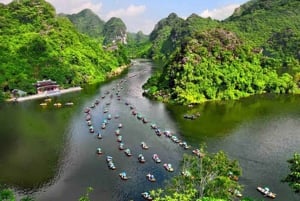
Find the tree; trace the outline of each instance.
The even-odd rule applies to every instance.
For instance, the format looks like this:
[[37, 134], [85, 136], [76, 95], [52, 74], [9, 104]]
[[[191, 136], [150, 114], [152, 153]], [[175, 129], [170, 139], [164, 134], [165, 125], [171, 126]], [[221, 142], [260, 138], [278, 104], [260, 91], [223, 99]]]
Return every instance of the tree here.
[[4, 189], [0, 191], [0, 200], [3, 201], [15, 201], [15, 197], [13, 191], [10, 189]]
[[295, 193], [300, 193], [300, 154], [298, 153], [294, 153], [293, 158], [292, 158], [286, 161], [290, 164], [289, 166], [290, 172], [284, 180], [283, 178], [283, 182], [287, 182], [291, 188], [292, 188]]
[[208, 154], [203, 147], [199, 148], [201, 157], [193, 155], [183, 155], [182, 174], [173, 178], [167, 187], [163, 190], [160, 189], [156, 191], [152, 192], [155, 198], [155, 200], [162, 201], [176, 200], [176, 198], [186, 197], [189, 200], [202, 200], [205, 198], [216, 198], [228, 200], [233, 200], [237, 194], [237, 193], [241, 191], [242, 187], [238, 182], [238, 178], [241, 174], [241, 168], [236, 160], [230, 160], [226, 154], [222, 150], [214, 154]]

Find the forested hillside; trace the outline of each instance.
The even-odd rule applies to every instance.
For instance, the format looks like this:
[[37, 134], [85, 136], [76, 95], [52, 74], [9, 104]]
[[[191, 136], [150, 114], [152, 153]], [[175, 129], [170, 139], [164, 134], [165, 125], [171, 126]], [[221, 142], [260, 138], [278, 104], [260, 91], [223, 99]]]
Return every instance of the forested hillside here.
[[99, 38], [103, 36], [103, 30], [105, 22], [102, 20], [94, 13], [89, 9], [84, 9], [78, 13], [69, 15], [62, 14], [60, 15], [65, 16], [70, 19], [70, 20], [74, 25], [79, 32], [85, 34], [94, 38]]
[[150, 78], [144, 86], [147, 95], [165, 101], [173, 101], [184, 104], [199, 103], [210, 100], [234, 99], [260, 93], [297, 93], [300, 77], [300, 55], [300, 35], [299, 31], [300, 23], [300, 1], [294, 0], [253, 0], [243, 5], [235, 11], [233, 15], [224, 21], [217, 21], [209, 18], [205, 19], [194, 14], [185, 20], [178, 18], [174, 13], [158, 22], [150, 37], [153, 43], [151, 56], [155, 59], [162, 59], [166, 64], [162, 70]]
[[53, 6], [43, 0], [19, 0], [11, 2], [9, 5], [0, 4], [0, 77], [1, 91], [8, 92], [16, 88], [23, 90], [29, 93], [34, 93], [35, 90], [32, 84], [41, 79], [52, 79], [57, 81], [61, 86], [70, 86], [89, 83], [93, 83], [105, 80], [106, 74], [112, 70], [128, 62], [128, 59], [124, 58], [119, 59], [120, 52], [109, 52], [102, 49], [102, 45], [97, 41], [85, 35], [79, 33], [68, 19], [57, 15]]

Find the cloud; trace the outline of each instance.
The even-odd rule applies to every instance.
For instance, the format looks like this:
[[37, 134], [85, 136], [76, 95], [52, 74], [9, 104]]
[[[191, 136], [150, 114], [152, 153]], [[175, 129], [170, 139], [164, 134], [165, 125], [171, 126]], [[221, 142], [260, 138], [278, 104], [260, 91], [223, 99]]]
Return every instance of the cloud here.
[[1, 3], [7, 4], [11, 2], [13, 0], [0, 0], [0, 4]]
[[123, 8], [111, 11], [107, 14], [105, 18], [108, 19], [110, 19], [112, 17], [118, 17], [122, 18], [135, 17], [141, 14], [146, 10], [146, 6], [142, 5], [137, 6], [135, 5], [130, 5], [125, 9]]
[[92, 11], [96, 13], [100, 13], [101, 7], [102, 9], [102, 5], [99, 1], [99, 3], [93, 3], [89, 0], [74, 0], [70, 1], [54, 0], [48, 0], [48, 2], [52, 4], [57, 10], [57, 13], [63, 13], [70, 14], [77, 13], [84, 9], [88, 8], [92, 10]]
[[232, 4], [223, 7], [211, 10], [206, 9], [199, 15], [205, 18], [210, 17], [214, 19], [222, 20], [228, 17], [233, 13], [236, 8], [240, 6], [241, 5], [236, 4]]

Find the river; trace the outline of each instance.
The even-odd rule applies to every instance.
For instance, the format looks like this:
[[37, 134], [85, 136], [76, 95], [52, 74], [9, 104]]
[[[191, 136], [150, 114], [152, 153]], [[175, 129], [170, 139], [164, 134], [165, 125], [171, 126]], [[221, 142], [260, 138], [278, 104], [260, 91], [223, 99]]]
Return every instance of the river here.
[[[114, 201], [137, 200], [142, 200], [140, 193], [154, 188], [163, 187], [168, 179], [179, 173], [179, 164], [183, 153], [191, 153], [191, 150], [184, 150], [164, 136], [157, 136], [150, 127], [150, 122], [154, 122], [163, 130], [170, 130], [196, 148], [200, 143], [205, 142], [210, 152], [225, 151], [231, 158], [239, 161], [243, 170], [243, 175], [240, 179], [240, 183], [244, 185], [244, 195], [259, 199], [267, 199], [255, 190], [257, 185], [269, 186], [277, 195], [276, 200], [296, 201], [300, 198], [291, 191], [287, 184], [279, 181], [288, 173], [288, 165], [286, 161], [295, 152], [300, 152], [300, 96], [275, 96], [267, 95], [255, 96], [237, 101], [228, 101], [215, 103], [211, 102], [192, 108], [181, 106], [168, 105], [150, 100], [142, 96], [141, 86], [149, 77], [156, 65], [148, 60], [135, 60], [134, 65], [129, 68], [128, 72], [115, 79], [100, 85], [85, 87], [82, 91], [64, 95], [54, 98], [50, 104], [44, 108], [39, 105], [42, 100], [36, 100], [25, 102], [4, 104], [0, 106], [0, 121], [1, 125], [0, 138], [0, 184], [5, 184], [16, 189], [19, 198], [25, 195], [32, 195], [37, 201], [50, 201], [77, 200], [86, 190], [89, 186], [94, 189], [90, 194], [91, 200], [110, 200]], [[124, 124], [120, 130], [125, 146], [131, 149], [133, 156], [129, 157], [119, 150], [117, 139], [114, 133], [119, 123]], [[93, 105], [98, 98], [101, 102], [90, 111], [95, 132], [91, 134], [88, 129], [84, 109]], [[112, 156], [117, 169], [113, 171], [109, 169], [105, 160], [107, 155]], [[53, 103], [58, 102], [63, 103], [72, 100], [75, 104], [71, 107], [54, 108]], [[195, 120], [189, 120], [182, 118], [185, 113], [200, 113], [200, 117]], [[148, 119], [149, 123], [144, 123], [133, 115], [130, 106], [136, 111]], [[164, 169], [162, 163], [171, 163], [175, 170], [172, 174]], [[154, 174], [158, 181], [152, 183], [146, 180], [146, 174], [150, 172]], [[113, 115], [104, 130], [100, 128], [102, 122], [109, 114]], [[126, 181], [121, 180], [117, 174], [125, 170], [130, 178]], [[154, 153], [158, 154], [163, 161], [157, 165], [151, 158]], [[146, 162], [142, 164], [138, 162], [137, 157], [141, 152], [145, 156]], [[143, 141], [149, 145], [149, 150], [143, 150], [139, 144]], [[104, 154], [97, 156], [96, 151], [100, 146]], [[103, 139], [96, 138], [97, 131], [102, 133]], [[119, 89], [120, 101], [116, 96]], [[113, 118], [118, 114], [120, 118]], [[104, 113], [105, 108], [108, 112]]]

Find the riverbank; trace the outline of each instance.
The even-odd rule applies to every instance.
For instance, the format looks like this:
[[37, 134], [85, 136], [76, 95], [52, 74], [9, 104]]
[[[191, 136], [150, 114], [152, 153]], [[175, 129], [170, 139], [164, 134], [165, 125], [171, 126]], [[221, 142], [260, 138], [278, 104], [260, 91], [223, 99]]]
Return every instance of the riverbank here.
[[10, 102], [21, 102], [29, 100], [40, 99], [49, 97], [54, 96], [55, 96], [67, 93], [74, 92], [82, 90], [82, 88], [80, 87], [70, 87], [72, 88], [62, 89], [58, 91], [53, 93], [49, 93], [37, 94], [21, 97], [8, 99], [7, 101]]

